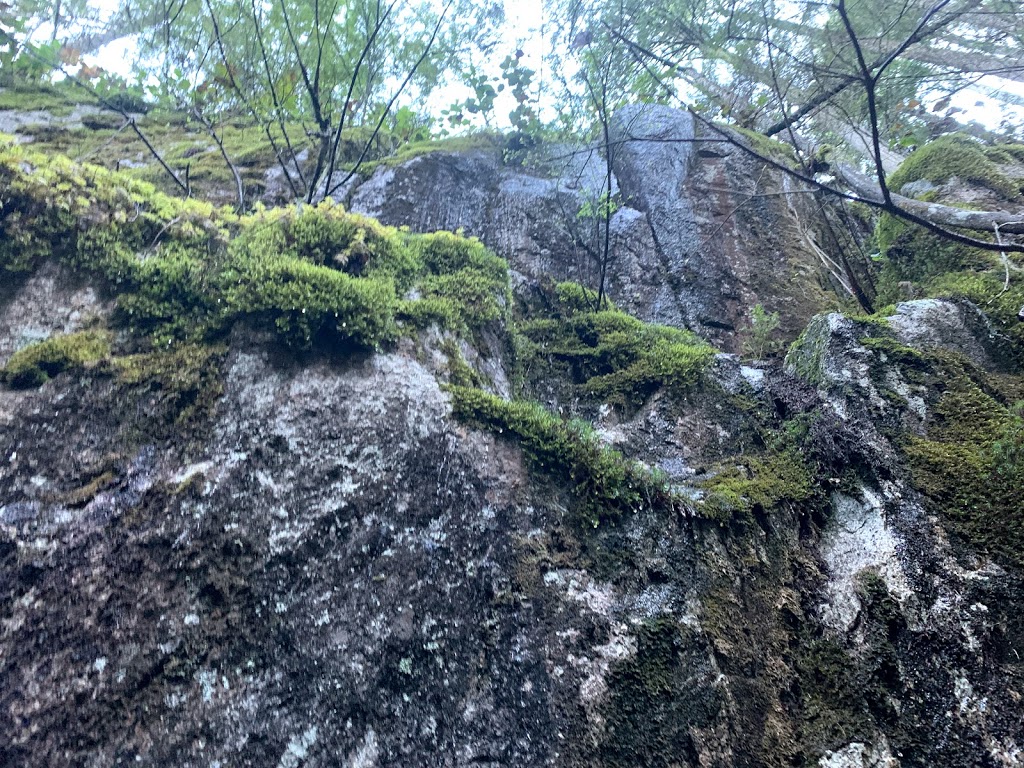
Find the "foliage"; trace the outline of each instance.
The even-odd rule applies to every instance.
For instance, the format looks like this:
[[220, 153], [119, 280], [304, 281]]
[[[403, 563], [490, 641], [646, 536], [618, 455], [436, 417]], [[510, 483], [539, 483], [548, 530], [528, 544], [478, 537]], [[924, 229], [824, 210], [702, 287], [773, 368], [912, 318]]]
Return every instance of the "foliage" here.
[[502, 316], [508, 303], [508, 266], [475, 240], [448, 233], [413, 235], [348, 212], [332, 203], [256, 212], [245, 218], [203, 203], [170, 198], [124, 175], [33, 153], [13, 144], [0, 144], [0, 265], [6, 272], [28, 272], [45, 259], [55, 258], [101, 277], [118, 290], [118, 318], [162, 346], [173, 341], [197, 341], [224, 333], [237, 321], [249, 320], [275, 329], [287, 343], [303, 348], [328, 340], [348, 345], [375, 348], [398, 337], [401, 323], [439, 321], [456, 330], [476, 328]]
[[498, 75], [490, 76], [471, 64], [463, 76], [463, 83], [471, 88], [473, 95], [460, 102], [456, 102], [441, 113], [450, 126], [456, 128], [474, 124], [471, 116], [480, 115], [489, 128], [495, 120], [495, 112], [500, 93], [507, 92], [516, 105], [508, 114], [508, 121], [515, 132], [528, 133], [538, 130], [539, 124], [535, 103], [537, 99], [533, 91], [535, 71], [524, 64], [524, 52], [518, 49], [500, 61]]
[[780, 316], [778, 312], [767, 312], [761, 303], [757, 303], [751, 311], [751, 322], [749, 330], [749, 336], [744, 341], [743, 347], [746, 354], [754, 359], [759, 360], [777, 351], [781, 346], [781, 342], [773, 336], [780, 323]]

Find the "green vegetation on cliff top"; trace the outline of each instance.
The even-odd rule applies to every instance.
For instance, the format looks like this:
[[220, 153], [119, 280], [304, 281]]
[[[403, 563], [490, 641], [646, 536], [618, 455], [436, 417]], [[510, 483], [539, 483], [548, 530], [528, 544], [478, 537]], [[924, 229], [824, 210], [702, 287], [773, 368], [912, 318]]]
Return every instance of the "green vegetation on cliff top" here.
[[[965, 298], [982, 308], [997, 330], [1013, 339], [1019, 352], [1024, 356], [1024, 327], [1016, 317], [1024, 302], [1024, 292], [1019, 273], [1022, 264], [1019, 254], [1009, 254], [1005, 264], [998, 253], [981, 250], [955, 243], [887, 214], [879, 218], [875, 235], [884, 263], [878, 278], [877, 305], [886, 304], [909, 298], [931, 297], [946, 298]], [[1024, 187], [1022, 180], [1008, 174], [1005, 166], [1019, 163], [1024, 154], [1024, 144], [986, 146], [966, 136], [950, 135], [929, 142], [913, 153], [889, 179], [891, 188], [898, 191], [906, 184], [918, 181], [942, 184], [955, 177], [970, 185], [992, 192], [1010, 204], [1019, 205]], [[918, 199], [956, 205], [956, 200], [940, 199], [938, 189], [919, 194]]]
[[207, 203], [170, 197], [129, 176], [30, 151], [5, 140], [0, 146], [0, 272], [28, 273], [46, 259], [56, 259], [100, 278], [118, 297], [118, 317], [131, 329], [149, 336], [157, 344], [208, 339], [226, 332], [236, 321], [245, 320], [276, 330], [290, 345], [307, 348], [318, 340], [371, 348], [380, 346], [427, 322], [441, 322], [453, 330], [469, 332], [500, 317], [508, 305], [508, 267], [477, 240], [443, 232], [417, 236], [348, 212], [333, 204], [262, 210], [245, 217]]
[[[48, 376], [105, 358], [120, 382], [134, 386], [157, 380], [178, 413], [207, 412], [219, 389], [194, 372], [182, 378], [171, 369], [213, 371], [217, 366], [197, 363], [239, 320], [273, 330], [284, 343], [302, 350], [325, 344], [376, 349], [432, 323], [466, 336], [502, 320], [511, 328], [507, 264], [474, 239], [447, 232], [415, 235], [348, 212], [332, 203], [256, 211], [247, 217], [208, 203], [171, 197], [132, 177], [1, 142], [0, 153], [0, 271], [12, 276], [29, 273], [46, 260], [56, 260], [99, 279], [117, 299], [113, 322], [162, 352], [112, 357], [106, 332], [93, 332], [56, 337], [18, 352], [7, 366], [7, 380], [25, 387], [40, 383]], [[611, 306], [594, 312], [592, 294], [578, 285], [562, 284], [555, 289], [555, 307], [546, 317], [531, 316], [517, 326], [521, 359], [571, 367], [587, 396], [635, 406], [660, 387], [679, 393], [696, 382], [715, 350], [685, 331], [645, 324]], [[456, 415], [478, 425], [515, 435], [537, 466], [569, 480], [583, 516], [594, 524], [648, 504], [673, 509], [681, 504], [659, 475], [607, 447], [582, 423], [566, 422], [533, 404], [498, 399], [474, 387], [453, 387]], [[460, 367], [459, 383], [480, 384], [480, 378]]]

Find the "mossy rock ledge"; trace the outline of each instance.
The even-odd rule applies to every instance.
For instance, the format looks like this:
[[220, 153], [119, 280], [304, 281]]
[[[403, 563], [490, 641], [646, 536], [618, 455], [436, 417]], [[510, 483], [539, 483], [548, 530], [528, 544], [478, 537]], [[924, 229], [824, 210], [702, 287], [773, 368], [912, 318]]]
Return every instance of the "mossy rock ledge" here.
[[974, 302], [937, 300], [901, 304], [874, 317], [817, 314], [795, 342], [784, 363], [743, 361], [679, 326], [652, 324], [576, 283], [510, 275], [509, 262], [464, 232], [406, 230], [332, 204], [237, 211], [168, 196], [140, 179], [4, 143], [0, 151], [0, 655], [0, 765], [285, 766], [828, 767], [1013, 765], [1019, 758], [1024, 667], [1021, 488], [1024, 393], [1014, 343]]

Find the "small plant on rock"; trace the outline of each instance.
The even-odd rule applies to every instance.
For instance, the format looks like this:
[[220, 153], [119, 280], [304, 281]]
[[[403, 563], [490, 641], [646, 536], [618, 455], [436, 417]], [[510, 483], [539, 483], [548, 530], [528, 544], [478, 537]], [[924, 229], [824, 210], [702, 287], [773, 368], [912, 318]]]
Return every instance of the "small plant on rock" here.
[[762, 359], [775, 353], [781, 348], [782, 342], [773, 336], [780, 323], [780, 317], [778, 312], [767, 312], [761, 303], [757, 303], [751, 311], [751, 321], [748, 338], [744, 341], [743, 348], [744, 353], [747, 357], [758, 360]]

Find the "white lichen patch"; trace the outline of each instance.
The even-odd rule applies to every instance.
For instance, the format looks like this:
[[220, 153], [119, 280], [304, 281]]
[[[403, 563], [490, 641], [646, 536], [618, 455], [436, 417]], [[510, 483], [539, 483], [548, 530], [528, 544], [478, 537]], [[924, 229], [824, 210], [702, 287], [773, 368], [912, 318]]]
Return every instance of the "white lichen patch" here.
[[843, 633], [851, 628], [861, 609], [861, 603], [857, 595], [857, 577], [869, 569], [883, 578], [891, 595], [901, 601], [911, 596], [912, 591], [897, 555], [897, 540], [885, 522], [881, 500], [867, 488], [860, 488], [861, 498], [856, 498], [837, 492], [833, 496], [833, 516], [825, 531], [822, 544], [822, 554], [828, 569], [829, 578], [824, 588], [824, 602], [818, 607], [823, 624]]
[[346, 768], [374, 768], [378, 763], [379, 752], [378, 739], [375, 731], [371, 728], [366, 733], [358, 749], [349, 759], [346, 763]]
[[318, 727], [311, 726], [302, 733], [294, 735], [290, 740], [278, 764], [278, 768], [298, 768], [308, 756], [310, 750], [316, 743], [318, 736]]
[[838, 750], [826, 752], [819, 760], [818, 764], [819, 768], [899, 768], [901, 762], [893, 756], [885, 735], [879, 734], [878, 743], [873, 745], [860, 742], [853, 742]]
[[613, 627], [611, 636], [606, 644], [593, 648], [596, 656], [590, 659], [570, 656], [570, 660], [574, 666], [585, 671], [586, 675], [580, 686], [580, 701], [589, 708], [603, 700], [607, 691], [607, 683], [606, 678], [613, 664], [623, 661], [636, 653], [637, 647], [636, 639], [628, 633], [627, 625], [621, 624]]

